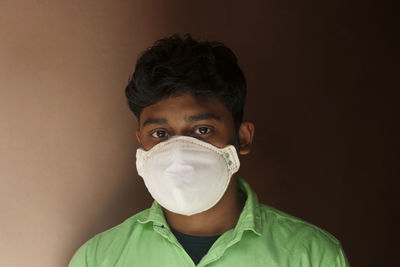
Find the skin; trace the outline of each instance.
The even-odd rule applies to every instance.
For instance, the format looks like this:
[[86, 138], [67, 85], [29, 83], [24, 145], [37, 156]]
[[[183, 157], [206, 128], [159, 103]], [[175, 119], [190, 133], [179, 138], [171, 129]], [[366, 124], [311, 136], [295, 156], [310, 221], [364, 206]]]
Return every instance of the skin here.
[[[148, 150], [157, 144], [168, 139], [170, 136], [181, 135], [194, 137], [211, 144], [219, 148], [222, 148], [233, 143], [235, 132], [234, 122], [230, 112], [217, 98], [213, 98], [206, 100], [200, 100], [194, 97], [190, 93], [177, 96], [173, 96], [147, 107], [142, 110], [139, 121], [139, 128], [136, 132], [136, 136], [143, 149]], [[243, 204], [238, 197], [236, 187], [237, 181], [237, 177], [233, 176], [223, 197], [215, 206], [208, 210], [191, 216], [186, 216], [174, 213], [164, 209], [163, 210], [168, 223], [173, 229], [186, 234], [196, 236], [210, 236], [219, 235], [235, 227], [243, 207]], [[240, 155], [247, 155], [250, 151], [250, 147], [253, 139], [254, 131], [254, 124], [248, 121], [243, 121], [239, 130], [236, 148]]]

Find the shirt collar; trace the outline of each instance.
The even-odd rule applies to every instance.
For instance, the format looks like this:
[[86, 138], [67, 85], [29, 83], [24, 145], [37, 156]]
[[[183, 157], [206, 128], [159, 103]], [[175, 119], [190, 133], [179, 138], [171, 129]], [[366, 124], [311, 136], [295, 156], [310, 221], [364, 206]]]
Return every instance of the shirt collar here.
[[153, 202], [152, 206], [143, 213], [137, 220], [140, 223], [145, 224], [143, 223], [153, 222], [153, 224], [163, 227], [167, 225], [167, 224], [162, 208], [157, 201], [153, 201]]
[[[241, 213], [237, 224], [234, 231], [238, 233], [247, 230], [252, 230], [256, 235], [261, 235], [262, 229], [261, 217], [260, 212], [260, 207], [257, 196], [252, 190], [247, 182], [243, 179], [239, 178], [238, 181], [238, 188], [239, 194], [243, 194], [246, 199], [245, 204]], [[168, 227], [162, 208], [155, 200], [151, 207], [142, 214], [137, 220], [138, 222], [143, 224], [149, 222], [153, 222], [153, 224], [159, 226], [163, 227]]]
[[247, 195], [246, 201], [234, 231], [237, 232], [242, 232], [246, 230], [252, 230], [256, 235], [261, 235], [262, 231], [262, 227], [260, 207], [257, 196], [248, 183], [244, 179], [238, 178], [238, 187], [239, 193]]

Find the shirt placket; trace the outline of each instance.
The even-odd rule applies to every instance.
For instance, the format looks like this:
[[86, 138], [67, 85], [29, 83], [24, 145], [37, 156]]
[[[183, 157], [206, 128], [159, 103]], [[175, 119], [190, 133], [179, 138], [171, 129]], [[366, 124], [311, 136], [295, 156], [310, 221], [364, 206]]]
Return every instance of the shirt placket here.
[[162, 237], [166, 239], [173, 245], [177, 247], [180, 253], [184, 255], [186, 265], [185, 266], [195, 267], [196, 266], [190, 257], [182, 246], [177, 240], [173, 234], [168, 227], [163, 224], [160, 224], [154, 223], [153, 226], [154, 231], [161, 235]]
[[210, 250], [199, 263], [197, 266], [199, 267], [203, 267], [208, 265], [220, 259], [228, 248], [234, 245], [240, 241], [242, 237], [242, 231], [238, 232], [233, 231], [229, 231], [222, 235], [211, 248]]

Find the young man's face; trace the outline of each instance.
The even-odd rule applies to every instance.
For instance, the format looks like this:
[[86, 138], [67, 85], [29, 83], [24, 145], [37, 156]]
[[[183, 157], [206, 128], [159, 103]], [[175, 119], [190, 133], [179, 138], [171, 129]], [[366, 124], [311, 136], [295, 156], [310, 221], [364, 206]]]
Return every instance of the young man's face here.
[[169, 137], [177, 135], [182, 136], [190, 136], [202, 140], [215, 146], [221, 148], [233, 143], [235, 132], [235, 128], [232, 116], [228, 109], [216, 98], [200, 101], [190, 94], [182, 94], [184, 95], [170, 97], [155, 104], [144, 108], [140, 116], [140, 127], [136, 134], [139, 141], [144, 150], [148, 150], [157, 144], [165, 140]]

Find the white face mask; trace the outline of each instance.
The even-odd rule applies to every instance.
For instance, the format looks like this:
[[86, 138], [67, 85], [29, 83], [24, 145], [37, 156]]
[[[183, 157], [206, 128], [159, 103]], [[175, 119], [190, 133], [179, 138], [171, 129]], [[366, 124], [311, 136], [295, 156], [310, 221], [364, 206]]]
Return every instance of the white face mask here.
[[230, 181], [231, 176], [238, 171], [240, 164], [236, 150], [234, 146], [230, 145], [224, 148], [218, 148], [208, 143], [204, 142], [192, 137], [182, 136], [176, 136], [158, 144], [148, 151], [138, 148], [136, 155], [136, 166], [139, 174], [144, 180], [145, 184], [153, 198], [163, 207], [172, 212], [188, 216], [205, 211], [217, 204], [224, 194]]

